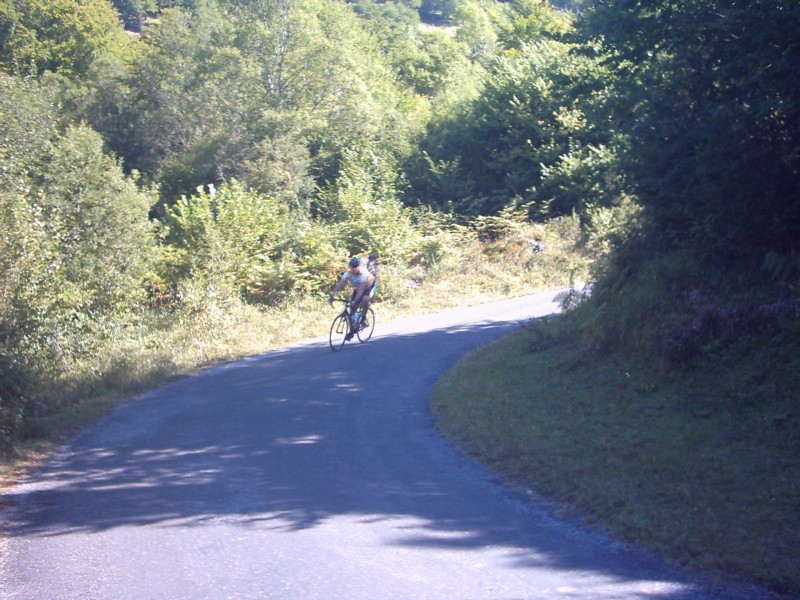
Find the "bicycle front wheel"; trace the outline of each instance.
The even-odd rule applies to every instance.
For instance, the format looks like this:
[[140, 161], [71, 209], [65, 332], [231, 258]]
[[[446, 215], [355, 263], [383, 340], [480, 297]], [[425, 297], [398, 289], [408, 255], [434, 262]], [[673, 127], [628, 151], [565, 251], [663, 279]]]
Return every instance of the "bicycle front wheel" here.
[[357, 332], [357, 336], [360, 342], [363, 343], [367, 342], [372, 336], [375, 325], [375, 314], [371, 306], [367, 311], [364, 321], [360, 323]]
[[347, 339], [346, 337], [350, 330], [349, 319], [346, 314], [339, 314], [333, 321], [331, 326], [329, 340], [331, 349], [334, 351], [338, 351], [343, 346]]

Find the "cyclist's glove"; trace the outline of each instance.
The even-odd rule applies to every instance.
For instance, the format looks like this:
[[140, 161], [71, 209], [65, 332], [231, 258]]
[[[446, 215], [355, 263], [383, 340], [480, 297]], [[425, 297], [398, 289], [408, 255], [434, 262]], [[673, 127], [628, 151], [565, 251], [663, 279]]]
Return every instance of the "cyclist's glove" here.
[[329, 303], [332, 307], [334, 299], [334, 295], [332, 294], [330, 294], [329, 299]]

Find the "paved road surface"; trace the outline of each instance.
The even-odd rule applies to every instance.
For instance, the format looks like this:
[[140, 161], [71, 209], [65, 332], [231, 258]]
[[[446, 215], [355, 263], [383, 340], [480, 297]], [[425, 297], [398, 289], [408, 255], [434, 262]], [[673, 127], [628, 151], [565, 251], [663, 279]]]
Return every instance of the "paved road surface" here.
[[349, 344], [334, 354], [323, 338], [208, 370], [197, 376], [167, 385], [118, 410], [77, 438], [35, 476], [13, 489], [9, 497], [17, 506], [5, 516], [7, 532], [0, 562], [0, 597], [37, 600], [99, 599], [383, 599], [694, 598], [731, 598], [692, 584], [685, 576], [650, 557], [612, 543], [600, 535], [554, 517], [546, 508], [527, 501], [453, 450], [435, 430], [427, 408], [427, 393], [437, 378], [462, 355], [535, 317], [555, 311], [550, 293], [387, 324], [378, 323], [374, 339], [365, 345]]

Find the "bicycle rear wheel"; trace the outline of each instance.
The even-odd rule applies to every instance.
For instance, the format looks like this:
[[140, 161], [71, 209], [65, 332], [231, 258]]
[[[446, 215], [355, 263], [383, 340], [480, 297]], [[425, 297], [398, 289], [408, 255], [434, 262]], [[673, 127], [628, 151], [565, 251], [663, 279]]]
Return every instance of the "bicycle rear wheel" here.
[[343, 313], [334, 318], [331, 326], [329, 340], [331, 349], [334, 351], [338, 351], [343, 346], [347, 339], [346, 337], [350, 330], [349, 317]]
[[375, 325], [375, 313], [371, 307], [367, 309], [365, 321], [360, 324], [357, 330], [357, 336], [360, 342], [363, 343], [367, 342], [372, 336]]

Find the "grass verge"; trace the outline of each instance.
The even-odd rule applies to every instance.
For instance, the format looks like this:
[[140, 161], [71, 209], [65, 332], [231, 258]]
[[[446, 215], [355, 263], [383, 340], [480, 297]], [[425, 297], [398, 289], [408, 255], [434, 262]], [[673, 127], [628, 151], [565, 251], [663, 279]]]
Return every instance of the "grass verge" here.
[[748, 336], [689, 371], [676, 373], [643, 357], [614, 353], [598, 354], [587, 348], [579, 332], [579, 325], [568, 317], [539, 322], [462, 360], [436, 385], [431, 405], [442, 429], [461, 449], [517, 484], [529, 486], [619, 538], [640, 543], [691, 568], [702, 570], [721, 580], [742, 577], [784, 593], [800, 594], [800, 429], [797, 391], [800, 387], [800, 342], [788, 333], [782, 339]]

